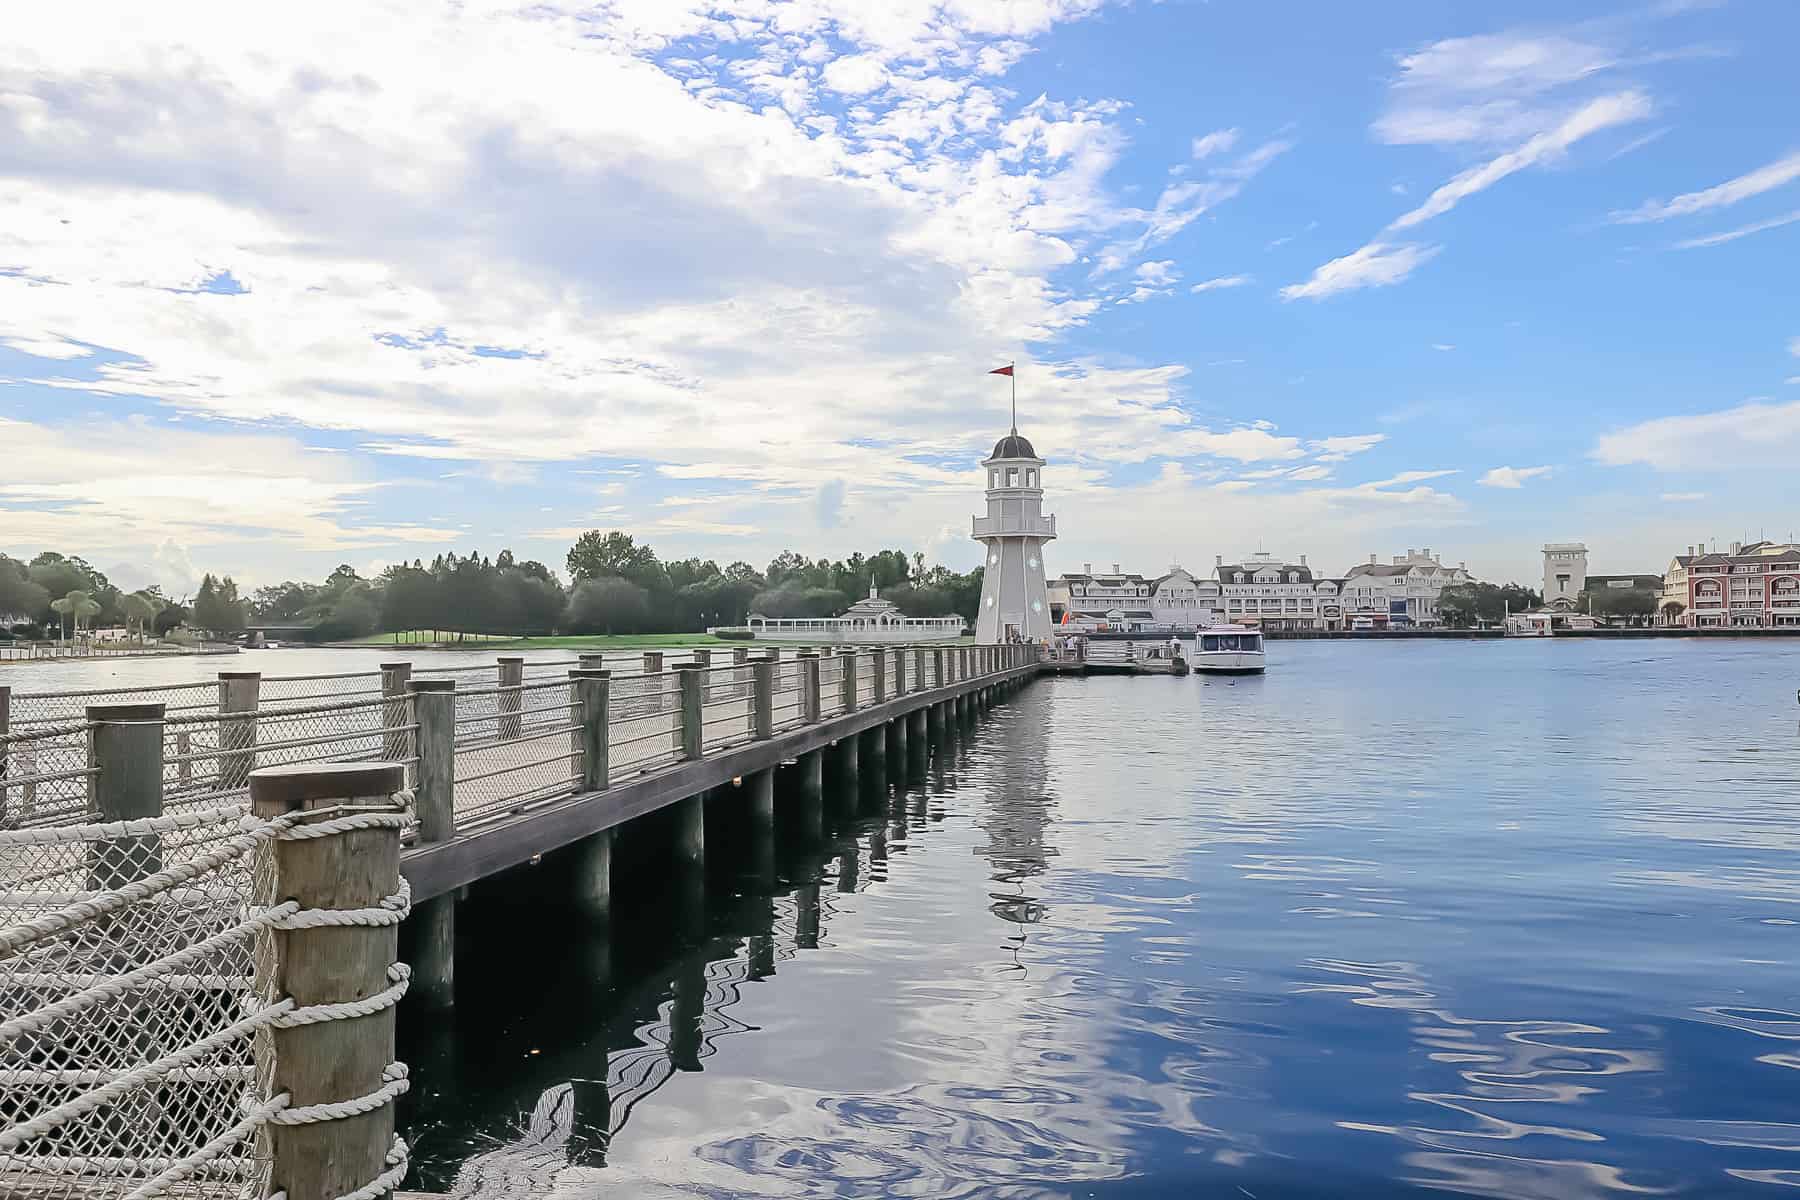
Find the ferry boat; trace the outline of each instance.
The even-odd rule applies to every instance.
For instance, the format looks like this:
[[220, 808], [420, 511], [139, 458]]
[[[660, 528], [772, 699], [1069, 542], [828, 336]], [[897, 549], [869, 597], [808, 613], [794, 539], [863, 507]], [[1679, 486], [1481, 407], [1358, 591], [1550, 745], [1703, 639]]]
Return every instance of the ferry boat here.
[[1203, 674], [1259, 674], [1265, 672], [1266, 664], [1263, 633], [1242, 625], [1230, 624], [1203, 628], [1196, 635], [1196, 649], [1191, 665], [1193, 672]]

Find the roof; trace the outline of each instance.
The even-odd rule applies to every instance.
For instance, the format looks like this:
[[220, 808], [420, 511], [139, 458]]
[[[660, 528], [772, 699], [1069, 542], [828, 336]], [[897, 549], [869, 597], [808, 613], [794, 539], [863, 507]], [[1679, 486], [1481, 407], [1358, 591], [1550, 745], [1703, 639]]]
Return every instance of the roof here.
[[1285, 576], [1298, 571], [1301, 577], [1301, 582], [1313, 582], [1314, 577], [1310, 568], [1296, 564], [1279, 564], [1271, 562], [1244, 564], [1223, 564], [1216, 566], [1214, 574], [1218, 581], [1224, 582], [1231, 573], [1244, 572], [1253, 576], [1258, 570], [1275, 569], [1282, 573], [1286, 582]]
[[1347, 573], [1346, 579], [1358, 576], [1387, 577], [1410, 574], [1415, 568], [1424, 568], [1426, 573], [1437, 572], [1447, 574], [1466, 573], [1463, 568], [1450, 566], [1439, 563], [1423, 561], [1393, 564], [1367, 563], [1354, 565]]
[[997, 442], [991, 455], [990, 459], [1037, 459], [1038, 455], [1029, 440], [1014, 431]]
[[1589, 574], [1586, 578], [1587, 585], [1590, 589], [1597, 586], [1606, 587], [1615, 582], [1628, 582], [1633, 587], [1660, 589], [1664, 582], [1663, 576], [1652, 574]]

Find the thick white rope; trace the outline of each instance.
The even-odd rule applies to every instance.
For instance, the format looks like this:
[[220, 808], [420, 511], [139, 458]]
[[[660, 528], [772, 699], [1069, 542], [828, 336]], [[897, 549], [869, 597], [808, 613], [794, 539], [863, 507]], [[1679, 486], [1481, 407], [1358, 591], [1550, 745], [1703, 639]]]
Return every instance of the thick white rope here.
[[389, 1104], [409, 1090], [408, 1068], [404, 1063], [392, 1062], [382, 1070], [382, 1083], [374, 1091], [352, 1099], [301, 1106], [284, 1105], [267, 1113], [263, 1119], [272, 1124], [291, 1126], [327, 1122], [366, 1114]]
[[390, 986], [360, 1000], [325, 1003], [303, 1006], [293, 1005], [291, 999], [285, 998], [268, 1007], [291, 1005], [269, 1021], [270, 1028], [291, 1028], [369, 1016], [396, 1006], [407, 992], [412, 971], [407, 964], [393, 963], [386, 968]]
[[[147, 983], [182, 973], [187, 966], [210, 955], [262, 927], [273, 925], [301, 910], [297, 900], [263, 910], [237, 925], [157, 961], [96, 984], [51, 1005], [0, 1024], [0, 1042], [6, 1042], [25, 1033], [35, 1032], [50, 1024], [96, 1004], [110, 1002], [140, 989]], [[17, 984], [17, 978], [8, 976], [8, 981]]]
[[[259, 822], [234, 808], [88, 826], [27, 832], [32, 836], [10, 839], [13, 844], [49, 844], [140, 837], [228, 821], [244, 830], [205, 855], [107, 892], [84, 896], [53, 914], [0, 932], [0, 955], [98, 918], [218, 868], [270, 839], [307, 840], [370, 829], [404, 829], [411, 823], [412, 792], [395, 794], [402, 811], [347, 808], [289, 814]], [[372, 1015], [399, 1004], [412, 975], [407, 964], [393, 963], [387, 967], [388, 988], [360, 1000], [299, 1006], [290, 996], [252, 1009], [245, 1017], [189, 1046], [112, 1078], [107, 1084], [0, 1132], [0, 1155], [108, 1104], [124, 1093], [186, 1071], [213, 1051], [261, 1028], [289, 1028]], [[35, 1031], [91, 1005], [114, 1000], [157, 979], [175, 976], [196, 960], [259, 929], [379, 928], [399, 924], [411, 911], [411, 886], [402, 876], [398, 890], [370, 907], [340, 910], [302, 909], [296, 900], [252, 909], [248, 919], [163, 959], [93, 985], [46, 1008], [0, 1025], [0, 1040]], [[295, 1107], [287, 1093], [247, 1107], [238, 1122], [134, 1190], [125, 1200], [145, 1200], [198, 1173], [264, 1124], [300, 1125], [360, 1116], [391, 1104], [410, 1087], [406, 1065], [395, 1061], [383, 1069], [381, 1086], [360, 1098]], [[378, 1200], [403, 1181], [408, 1169], [407, 1145], [396, 1135], [378, 1177], [338, 1200]]]

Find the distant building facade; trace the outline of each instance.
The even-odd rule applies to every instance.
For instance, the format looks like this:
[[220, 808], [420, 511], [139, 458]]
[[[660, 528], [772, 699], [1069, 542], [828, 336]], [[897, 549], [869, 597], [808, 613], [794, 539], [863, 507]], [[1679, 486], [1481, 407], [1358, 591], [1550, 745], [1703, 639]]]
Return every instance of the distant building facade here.
[[1433, 627], [1441, 624], [1439, 602], [1443, 588], [1473, 582], [1465, 563], [1446, 567], [1427, 547], [1418, 551], [1409, 548], [1404, 556], [1395, 556], [1385, 565], [1372, 554], [1368, 562], [1351, 568], [1342, 581], [1341, 591], [1346, 622], [1355, 627], [1391, 628], [1412, 627]]
[[1088, 562], [1079, 573], [1067, 573], [1049, 581], [1047, 588], [1053, 623], [1062, 622], [1065, 616], [1072, 622], [1118, 625], [1174, 625], [1190, 628], [1223, 620], [1218, 583], [1197, 578], [1178, 566], [1172, 566], [1166, 574], [1153, 578], [1134, 572], [1124, 572], [1116, 562], [1110, 572], [1096, 573]]
[[1687, 554], [1675, 555], [1663, 580], [1660, 619], [1666, 624], [1695, 628], [1800, 628], [1800, 544], [1761, 541], [1748, 544], [1732, 543], [1728, 552], [1706, 552], [1702, 546], [1689, 546]]
[[1276, 631], [1341, 629], [1344, 618], [1339, 581], [1316, 577], [1302, 554], [1297, 563], [1287, 563], [1263, 551], [1227, 565], [1221, 556], [1215, 558], [1214, 581], [1218, 587], [1226, 621], [1242, 623]]
[[1543, 581], [1542, 594], [1545, 608], [1552, 610], [1573, 611], [1577, 605], [1577, 599], [1587, 585], [1587, 547], [1582, 543], [1547, 543], [1543, 548]]

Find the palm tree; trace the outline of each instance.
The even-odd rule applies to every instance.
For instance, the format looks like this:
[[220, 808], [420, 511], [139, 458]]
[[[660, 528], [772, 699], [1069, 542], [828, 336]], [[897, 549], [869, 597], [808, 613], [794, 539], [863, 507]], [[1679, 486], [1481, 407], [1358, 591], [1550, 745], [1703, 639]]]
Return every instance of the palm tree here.
[[75, 635], [79, 636], [84, 621], [101, 612], [101, 605], [92, 599], [91, 595], [85, 590], [75, 589], [66, 594], [61, 600], [52, 603], [52, 610], [73, 618]]
[[52, 601], [50, 605], [51, 609], [59, 615], [59, 637], [67, 639], [66, 621], [74, 606], [70, 597], [75, 593], [71, 593], [71, 595]]
[[138, 639], [141, 644], [144, 639], [145, 626], [154, 619], [163, 606], [162, 602], [156, 597], [143, 590], [121, 597], [120, 608], [127, 621], [128, 628], [135, 623], [137, 627]]

